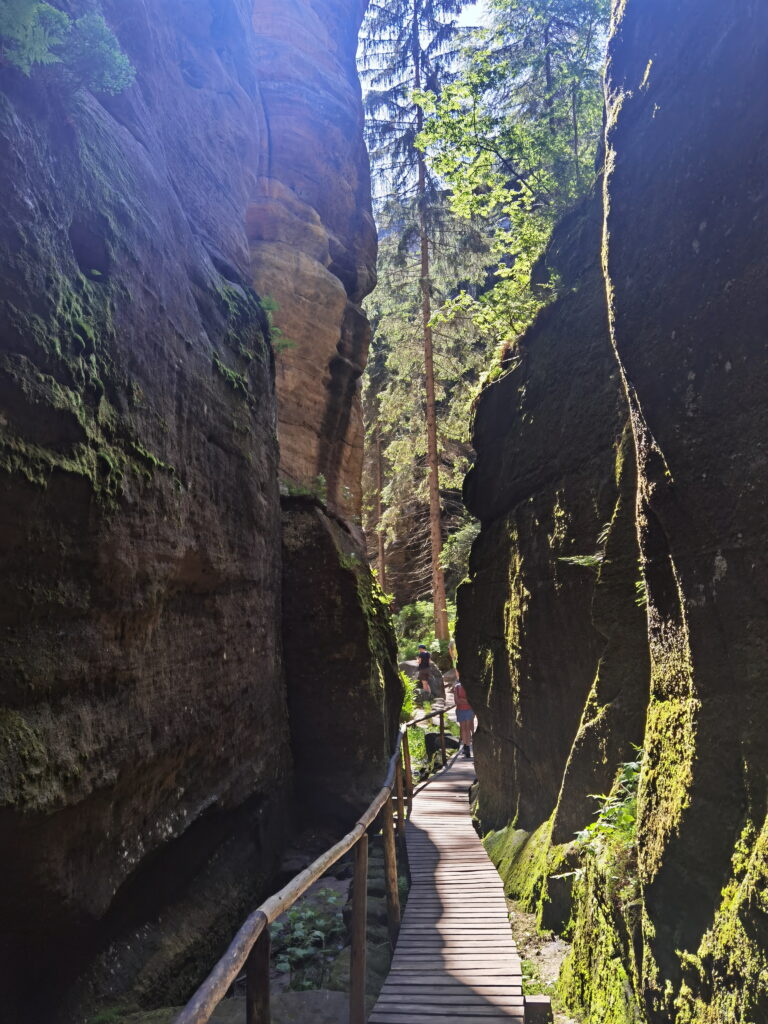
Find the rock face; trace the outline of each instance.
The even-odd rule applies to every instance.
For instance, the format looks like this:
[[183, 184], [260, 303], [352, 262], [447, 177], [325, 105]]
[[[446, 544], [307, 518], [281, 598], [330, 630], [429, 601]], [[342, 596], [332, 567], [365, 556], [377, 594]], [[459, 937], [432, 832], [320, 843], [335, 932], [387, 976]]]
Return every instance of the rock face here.
[[362, 140], [362, 112], [355, 60], [357, 32], [366, 5], [359, 0], [342, 4], [309, 4], [304, 0], [269, 0], [260, 6], [256, 23], [256, 47], [265, 130], [259, 156], [257, 189], [248, 209], [247, 224], [253, 279], [258, 292], [272, 301], [274, 321], [284, 338], [278, 346], [277, 379], [282, 475], [293, 492], [327, 493], [329, 507], [348, 515], [360, 513], [363, 431], [358, 382], [368, 354], [369, 326], [359, 305], [375, 281], [376, 233], [371, 213], [368, 160]]
[[[274, 363], [267, 320], [252, 285], [254, 259], [265, 282], [275, 264], [289, 288], [278, 296], [288, 332], [313, 309], [323, 349], [303, 351], [329, 396], [316, 423], [314, 473], [324, 473], [335, 495], [355, 480], [353, 379], [364, 356], [365, 330], [353, 307], [370, 283], [367, 174], [361, 150], [359, 101], [350, 80], [359, 3], [252, 4], [252, 0], [103, 3], [102, 8], [137, 71], [137, 84], [118, 97], [96, 96], [68, 84], [55, 66], [26, 76], [5, 66], [0, 71], [0, 438], [0, 544], [4, 589], [0, 618], [0, 993], [5, 1013], [19, 1022], [67, 1017], [67, 1000], [118, 998], [148, 1006], [183, 1001], [211, 965], [248, 908], [263, 894], [293, 817], [294, 774], [282, 649], [281, 527]], [[297, 63], [289, 53], [267, 55], [266, 33], [283, 31], [287, 18], [295, 45], [314, 46], [315, 58], [292, 146], [281, 127], [282, 61]], [[364, 784], [380, 769], [389, 734], [382, 716], [385, 683], [376, 678], [381, 693], [359, 713], [381, 756], [365, 762], [347, 803], [368, 802]], [[350, 661], [368, 658], [367, 610], [358, 605]], [[354, 775], [358, 749], [333, 750], [335, 777]], [[309, 596], [335, 606], [337, 581], [352, 609], [346, 576]], [[284, 270], [290, 255], [309, 272], [296, 278]]]
[[[602, 281], [595, 215], [580, 239], [568, 222], [559, 232], [579, 247], [584, 273], [563, 270], [564, 297], [542, 315], [521, 344], [519, 365], [486, 392], [476, 415], [478, 466], [466, 483], [469, 502], [484, 524], [473, 554], [472, 581], [460, 594], [460, 667], [480, 720], [477, 750], [481, 813], [490, 826], [507, 825], [488, 842], [512, 890], [549, 922], [561, 926], [571, 913], [564, 878], [579, 852], [568, 840], [595, 816], [586, 794], [608, 791], [619, 764], [632, 758], [629, 742], [643, 742], [635, 841], [619, 851], [607, 841], [600, 856], [585, 854], [573, 905], [574, 948], [562, 983], [571, 1005], [606, 1023], [759, 1024], [768, 1021], [766, 806], [768, 699], [766, 695], [765, 432], [768, 218], [765, 166], [768, 155], [768, 12], [763, 5], [626, 0], [616, 5], [609, 53]], [[602, 553], [598, 573], [559, 557]], [[618, 368], [624, 398], [609, 383]], [[603, 547], [597, 535], [610, 520]]]
[[[640, 878], [643, 888], [643, 958], [640, 985], [650, 1020], [768, 1020], [768, 989], [765, 978], [766, 922], [763, 897], [768, 879], [765, 846], [768, 699], [764, 685], [768, 636], [766, 552], [766, 433], [768, 289], [768, 192], [764, 170], [768, 152], [768, 126], [760, 112], [768, 101], [768, 11], [763, 6], [709, 3], [627, 3], [614, 25], [609, 68], [605, 238], [612, 335], [628, 391], [638, 462], [638, 529], [647, 591], [651, 686], [639, 811]], [[664, 201], [644, 205], [631, 199], [663, 188]], [[685, 27], [695, 19], [698, 29], [684, 42]], [[671, 992], [660, 992], [659, 979], [669, 979]]]
[[[387, 614], [387, 603], [369, 571], [365, 550], [343, 521], [327, 513], [314, 499], [283, 498], [284, 656], [296, 774], [304, 815], [338, 819], [348, 826], [354, 821], [354, 813], [381, 784], [396, 736], [402, 691], [396, 668], [397, 651]], [[317, 594], [324, 594], [324, 602], [317, 602]]]
[[[642, 696], [636, 698], [624, 664], [617, 672], [611, 665], [623, 643], [642, 648], [645, 618], [633, 602], [638, 553], [632, 547], [633, 483], [631, 444], [625, 435], [627, 416], [604, 315], [599, 257], [600, 203], [595, 198], [560, 227], [546, 261], [566, 281], [565, 296], [545, 310], [525, 337], [502, 378], [484, 391], [477, 413], [473, 438], [479, 457], [464, 486], [467, 505], [484, 525], [472, 552], [470, 583], [460, 587], [458, 641], [462, 670], [479, 723], [475, 750], [481, 784], [478, 808], [485, 824], [499, 827], [513, 820], [529, 833], [552, 815], [566, 773], [573, 800], [584, 813], [591, 807], [587, 794], [604, 791], [615, 771], [616, 746], [624, 752], [641, 737]], [[569, 841], [579, 822], [571, 828], [564, 805], [560, 830]], [[618, 533], [631, 541], [626, 549], [615, 542]], [[647, 657], [635, 678], [647, 676]], [[594, 714], [581, 719], [588, 699]], [[614, 730], [607, 723], [612, 717], [623, 724]]]
[[[111, 101], [4, 70], [0, 103], [1, 175], [7, 196], [0, 212], [2, 259], [0, 394], [2, 413], [0, 545], [5, 590], [1, 633], [3, 755], [0, 770], [3, 953], [12, 967], [1, 971], [2, 985], [44, 991], [55, 1005], [57, 972], [66, 980], [116, 929], [139, 924], [143, 871], [157, 888], [171, 875], [180, 889], [238, 824], [260, 830], [256, 852], [266, 875], [287, 821], [273, 811], [290, 783], [290, 755], [280, 655], [277, 459], [271, 354], [259, 305], [248, 285], [243, 215], [250, 189], [248, 166], [235, 154], [257, 138], [258, 121], [244, 86], [254, 82], [244, 4], [237, 22], [244, 44], [224, 62], [216, 51], [212, 15], [164, 4], [159, 19], [141, 2], [116, 23], [140, 74], [140, 86]], [[218, 906], [204, 923], [213, 929], [231, 924]], [[178, 959], [193, 953], [200, 935], [179, 941]], [[139, 986], [162, 985], [167, 964]], [[219, 181], [222, 200], [211, 201], [210, 181]]]

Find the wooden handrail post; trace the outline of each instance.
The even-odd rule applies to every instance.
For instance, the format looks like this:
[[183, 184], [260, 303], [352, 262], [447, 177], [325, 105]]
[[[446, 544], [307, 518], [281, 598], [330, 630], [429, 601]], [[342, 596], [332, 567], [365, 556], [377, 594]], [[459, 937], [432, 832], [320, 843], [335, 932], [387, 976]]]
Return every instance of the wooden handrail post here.
[[405, 820], [405, 813], [403, 789], [403, 778], [402, 765], [398, 763], [396, 769], [396, 775], [395, 779], [396, 785], [397, 811], [397, 827], [398, 835], [401, 840], [404, 838]]
[[350, 1024], [365, 1024], [366, 1016], [365, 998], [366, 994], [366, 947], [367, 913], [368, 836], [364, 833], [358, 841], [354, 849], [353, 901], [352, 914], [352, 930], [350, 964]]
[[390, 945], [393, 952], [396, 944], [401, 922], [401, 912], [399, 896], [396, 849], [393, 822], [393, 803], [391, 796], [385, 805], [383, 813], [383, 830], [387, 908]]
[[402, 746], [405, 774], [405, 783], [407, 804], [408, 816], [412, 815], [413, 799], [413, 779], [409, 739], [409, 730], [406, 728], [403, 735]]
[[447, 767], [447, 757], [445, 737], [445, 733], [444, 712], [440, 712], [440, 741], [441, 747], [443, 768]]
[[271, 1024], [270, 1005], [270, 936], [269, 929], [265, 928], [257, 939], [246, 960], [246, 1024]]

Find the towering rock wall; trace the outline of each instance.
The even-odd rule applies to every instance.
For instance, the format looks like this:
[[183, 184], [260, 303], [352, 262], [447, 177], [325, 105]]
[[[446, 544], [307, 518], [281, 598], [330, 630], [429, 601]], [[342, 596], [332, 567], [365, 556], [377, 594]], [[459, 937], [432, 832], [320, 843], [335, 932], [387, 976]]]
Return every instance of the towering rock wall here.
[[[43, 1019], [35, 993], [56, 1005], [58, 974], [64, 982], [117, 933], [143, 923], [142, 877], [159, 892], [171, 876], [180, 891], [237, 825], [261, 867], [247, 888], [265, 880], [287, 822], [277, 806], [288, 790], [291, 763], [280, 655], [277, 445], [270, 348], [257, 298], [249, 286], [244, 218], [260, 132], [248, 4], [230, 5], [230, 25], [215, 17], [208, 4], [140, 3], [107, 11], [138, 71], [138, 85], [112, 100], [75, 89], [54, 74], [2, 71], [0, 106], [2, 202], [0, 541], [4, 586], [0, 642], [2, 721], [0, 877], [4, 1003], [21, 1019], [13, 994], [21, 992], [31, 1019]], [[178, 969], [180, 987], [190, 982], [180, 964], [204, 942], [203, 932], [180, 935], [175, 961], [138, 982], [150, 991]], [[212, 930], [231, 923], [221, 905], [200, 918]]]
[[[367, 171], [361, 144], [359, 99], [351, 79], [359, 3], [254, 3], [250, 0], [138, 0], [130, 5], [106, 0], [101, 6], [137, 71], [136, 85], [115, 98], [76, 88], [55, 65], [28, 76], [0, 67], [0, 481], [0, 551], [4, 588], [0, 611], [0, 999], [14, 1021], [62, 1016], [73, 978], [87, 975], [92, 994], [150, 1005], [183, 1001], [266, 886], [291, 823], [294, 778], [291, 745], [301, 734], [300, 710], [289, 719], [282, 651], [282, 576], [277, 409], [267, 318], [252, 287], [254, 265], [262, 284], [276, 266], [285, 290], [273, 289], [289, 334], [293, 320], [315, 325], [323, 346], [300, 350], [335, 398], [313, 404], [301, 429], [314, 435], [313, 471], [355, 494], [353, 378], [364, 355], [365, 330], [354, 307], [371, 280]], [[363, 769], [372, 778], [386, 760], [385, 677], [376, 672], [366, 678], [373, 695], [359, 712], [378, 744]], [[284, 85], [295, 72], [304, 89], [287, 128]], [[336, 581], [309, 595], [305, 615], [334, 599]], [[346, 602], [356, 637], [366, 636], [367, 609]], [[358, 749], [339, 749], [338, 776], [355, 774]], [[286, 29], [302, 53], [278, 51], [270, 32]], [[277, 240], [267, 253], [256, 244], [272, 231]], [[350, 808], [365, 798], [364, 783], [350, 795]], [[309, 253], [307, 237], [323, 240]], [[288, 425], [283, 450], [293, 450]]]
[[765, 890], [768, 880], [765, 846], [768, 700], [764, 685], [768, 636], [766, 550], [766, 397], [768, 393], [768, 190], [765, 169], [768, 156], [768, 11], [764, 5], [732, 3], [643, 4], [634, 0], [616, 12], [608, 69], [608, 143], [605, 209], [606, 278], [613, 340], [628, 394], [638, 462], [638, 530], [647, 594], [651, 684], [639, 809], [639, 870], [643, 896], [643, 956], [637, 970], [649, 1020], [768, 1020]]
[[[573, 863], [572, 833], [594, 817], [584, 794], [608, 791], [604, 782], [587, 791], [580, 775], [592, 763], [609, 778], [644, 734], [635, 841], [616, 862], [607, 842], [600, 857], [585, 856], [573, 907], [574, 949], [564, 975], [564, 994], [596, 1023], [759, 1024], [768, 1020], [766, 886], [766, 671], [765, 461], [768, 300], [768, 197], [765, 172], [768, 146], [768, 11], [762, 3], [625, 0], [615, 5], [608, 64], [602, 281], [588, 275], [533, 327], [521, 344], [521, 365], [487, 391], [478, 409], [475, 437], [480, 459], [466, 492], [484, 527], [473, 555], [472, 583], [462, 592], [460, 650], [464, 678], [478, 707], [479, 807], [490, 825], [512, 822], [488, 841], [514, 892], [556, 925], [568, 916], [563, 861]], [[564, 574], [588, 569], [552, 559], [554, 493], [559, 494], [567, 552], [590, 555], [610, 503], [615, 501], [599, 571], [576, 600]], [[628, 412], [632, 444], [622, 443], [616, 490], [607, 488], [609, 456]], [[569, 513], [573, 467], [579, 467], [578, 494], [593, 496], [586, 514]], [[579, 407], [564, 404], [562, 361], [575, 386], [584, 381]], [[595, 262], [601, 243], [593, 234], [580, 240], [582, 262]], [[595, 297], [586, 334], [580, 314], [585, 293]], [[553, 349], [545, 378], [540, 372], [542, 335]], [[607, 379], [619, 369], [623, 413]], [[547, 608], [546, 634], [536, 626], [537, 607]], [[531, 397], [553, 394], [555, 411]], [[475, 650], [471, 640], [485, 622], [485, 636]], [[507, 773], [503, 789], [496, 780], [499, 766]], [[631, 598], [635, 583], [643, 615]], [[515, 406], [505, 425], [505, 405]]]
[[[597, 194], [558, 228], [539, 274], [556, 273], [562, 284], [562, 297], [545, 309], [508, 360], [505, 374], [482, 393], [473, 434], [479, 457], [464, 486], [467, 505], [483, 524], [472, 552], [469, 581], [459, 589], [457, 637], [462, 669], [479, 721], [475, 750], [479, 780], [478, 813], [485, 827], [505, 830], [493, 849], [496, 860], [518, 862], [511, 890], [536, 902], [547, 879], [549, 847], [567, 845], [592, 814], [591, 794], [609, 790], [618, 761], [627, 759], [641, 739], [648, 673], [644, 613], [636, 604], [637, 548], [634, 532], [634, 459], [626, 405], [610, 342], [600, 263], [601, 202]], [[568, 909], [549, 891], [545, 924], [564, 924]]]
[[358, 382], [367, 358], [369, 327], [359, 305], [375, 281], [376, 233], [371, 213], [368, 159], [363, 143], [360, 92], [355, 63], [357, 33], [366, 3], [325, 4], [296, 0], [269, 0], [261, 5], [256, 20], [256, 47], [265, 130], [260, 148], [256, 192], [249, 206], [247, 223], [253, 278], [257, 290], [272, 301], [273, 319], [284, 339], [278, 347], [277, 378], [282, 475], [291, 491], [325, 494], [331, 508], [348, 516], [360, 514], [363, 430]]

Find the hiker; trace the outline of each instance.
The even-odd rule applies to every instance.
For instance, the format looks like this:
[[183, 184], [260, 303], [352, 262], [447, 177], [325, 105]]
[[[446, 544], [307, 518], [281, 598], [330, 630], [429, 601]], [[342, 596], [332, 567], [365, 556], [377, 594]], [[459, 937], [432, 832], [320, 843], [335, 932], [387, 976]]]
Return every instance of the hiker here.
[[425, 644], [418, 644], [418, 679], [420, 688], [431, 694], [430, 678], [431, 674], [431, 658], [430, 653]]
[[473, 734], [475, 716], [467, 698], [466, 691], [459, 679], [457, 669], [456, 680], [453, 690], [457, 721], [459, 724], [461, 741], [463, 745], [463, 755], [468, 758], [472, 757], [470, 746]]

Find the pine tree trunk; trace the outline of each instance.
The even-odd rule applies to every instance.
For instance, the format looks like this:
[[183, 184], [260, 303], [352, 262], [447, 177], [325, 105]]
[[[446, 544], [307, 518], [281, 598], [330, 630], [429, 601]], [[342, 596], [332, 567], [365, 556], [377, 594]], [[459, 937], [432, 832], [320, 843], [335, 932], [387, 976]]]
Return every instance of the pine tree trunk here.
[[545, 80], [546, 92], [545, 103], [548, 113], [548, 117], [550, 132], [553, 138], [557, 136], [557, 126], [555, 118], [554, 105], [554, 85], [552, 69], [552, 56], [550, 42], [550, 38], [551, 24], [549, 23], [545, 26], [544, 33], [544, 58]]
[[574, 82], [571, 88], [571, 104], [573, 139], [573, 145], [575, 173], [577, 187], [580, 192], [582, 183], [581, 179], [580, 160], [580, 147], [577, 104], [577, 88]]
[[[422, 294], [422, 317], [424, 348], [429, 505], [430, 538], [433, 602], [436, 639], [448, 641], [449, 637], [446, 594], [444, 576], [440, 561], [442, 545], [441, 512], [439, 485], [439, 464], [436, 421], [434, 375], [433, 342], [431, 325], [430, 268], [430, 258], [426, 211], [426, 166], [422, 152], [417, 150], [418, 179], [417, 184], [417, 197], [420, 243], [420, 282]], [[415, 90], [421, 90], [421, 58], [418, 17], [414, 10], [411, 38]], [[423, 125], [423, 110], [417, 106], [416, 114], [417, 132], [421, 132]]]
[[387, 585], [385, 559], [385, 538], [382, 523], [382, 511], [383, 463], [380, 426], [378, 427], [376, 436], [377, 462], [377, 530], [378, 552], [378, 578], [381, 589], [386, 593]]
[[439, 460], [437, 438], [432, 330], [431, 326], [430, 263], [429, 243], [425, 211], [426, 173], [423, 157], [419, 153], [418, 162], [418, 189], [420, 252], [420, 270], [422, 297], [422, 317], [424, 349], [428, 475], [432, 586], [436, 639], [448, 641], [449, 637], [447, 606], [444, 575], [440, 560], [442, 544], [441, 509], [439, 485]]

